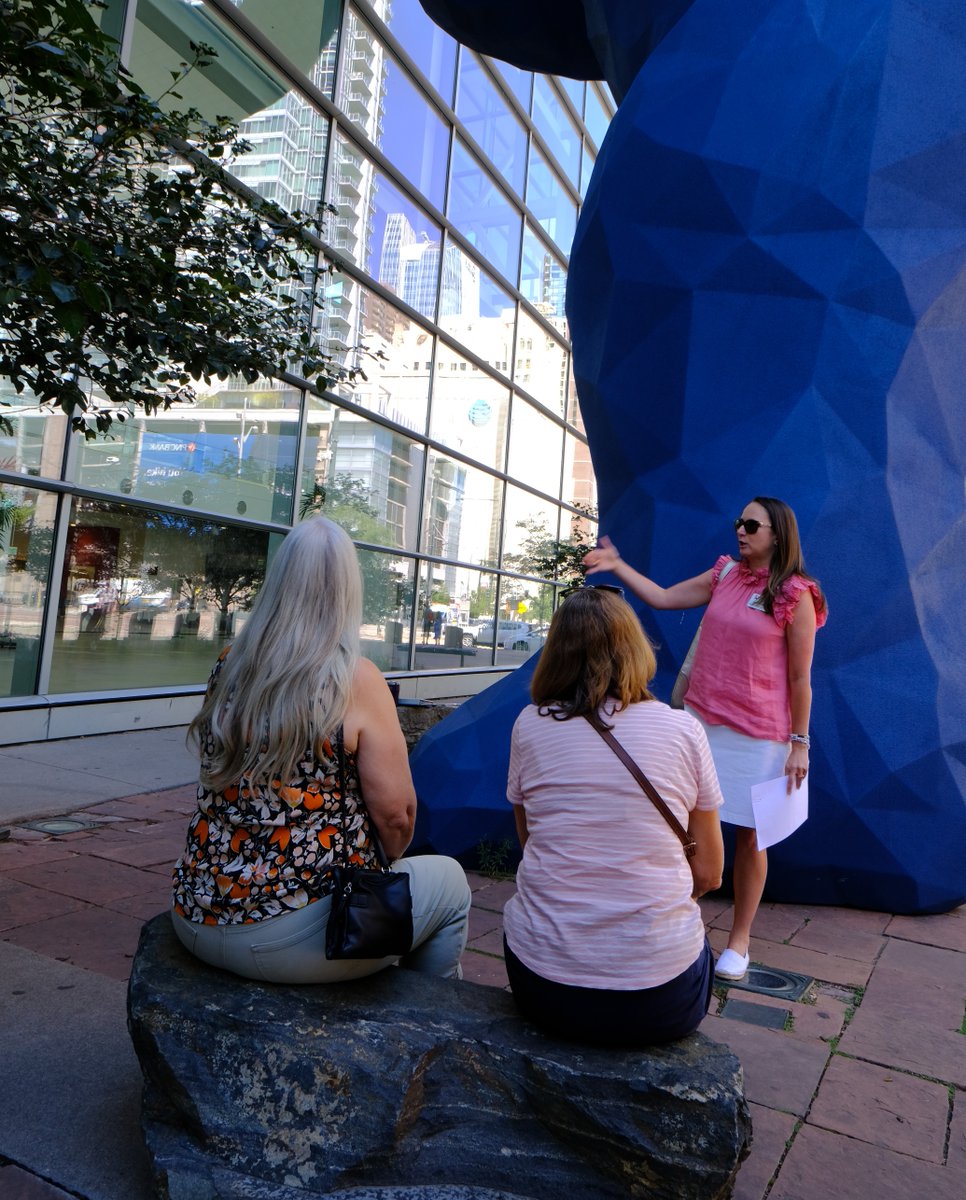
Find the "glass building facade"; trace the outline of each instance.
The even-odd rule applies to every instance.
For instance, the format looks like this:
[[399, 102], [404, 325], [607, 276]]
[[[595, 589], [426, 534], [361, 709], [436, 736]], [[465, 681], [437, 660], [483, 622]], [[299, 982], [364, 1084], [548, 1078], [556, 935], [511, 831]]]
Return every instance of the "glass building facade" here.
[[0, 382], [14, 436], [0, 436], [0, 711], [182, 696], [194, 703], [220, 648], [241, 628], [273, 552], [288, 529], [311, 512], [322, 511], [347, 529], [359, 547], [365, 586], [363, 651], [414, 695], [465, 695], [532, 654], [540, 636], [503, 641], [491, 631], [501, 618], [538, 626], [550, 619], [561, 586], [535, 569], [533, 547], [544, 539], [569, 539], [581, 506], [595, 506], [595, 487], [573, 384], [563, 302], [569, 248], [587, 179], [614, 106], [605, 88], [523, 72], [463, 49], [428, 20], [416, 0], [131, 0], [110, 4], [102, 20], [120, 38], [125, 62], [143, 88], [160, 96], [194, 41], [216, 47], [214, 65], [189, 77], [176, 104], [237, 119], [250, 149], [227, 165], [233, 177], [293, 211], [331, 206], [321, 247], [306, 244], [306, 253], [331, 268], [312, 318], [317, 343], [344, 368], [362, 367], [366, 377], [313, 394], [295, 376], [203, 386], [196, 404], [114, 425], [112, 437], [89, 442], [70, 433], [67, 420]]

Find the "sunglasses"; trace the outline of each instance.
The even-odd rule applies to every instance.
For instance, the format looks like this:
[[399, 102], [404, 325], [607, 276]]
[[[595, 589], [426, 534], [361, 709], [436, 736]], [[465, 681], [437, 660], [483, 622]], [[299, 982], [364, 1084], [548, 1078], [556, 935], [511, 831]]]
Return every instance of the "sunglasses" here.
[[565, 599], [579, 591], [588, 590], [599, 590], [616, 594], [623, 598], [624, 594], [624, 589], [616, 585], [600, 584], [594, 584], [583, 582], [564, 590], [561, 594], [562, 599]]
[[753, 519], [736, 518], [734, 522], [734, 528], [736, 532], [744, 528], [747, 534], [754, 535], [760, 528], [764, 527], [771, 528], [770, 524]]

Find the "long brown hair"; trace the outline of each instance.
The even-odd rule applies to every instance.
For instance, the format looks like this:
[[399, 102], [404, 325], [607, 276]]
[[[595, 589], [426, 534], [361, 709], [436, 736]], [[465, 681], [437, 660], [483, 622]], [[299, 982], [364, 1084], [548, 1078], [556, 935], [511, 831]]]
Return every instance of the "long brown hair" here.
[[648, 686], [656, 670], [655, 654], [633, 610], [617, 592], [586, 585], [570, 595], [555, 613], [542, 654], [531, 683], [531, 697], [542, 713], [561, 720], [597, 713], [607, 698], [616, 701], [616, 712], [633, 703], [654, 699]]
[[772, 613], [774, 600], [787, 580], [794, 575], [798, 575], [812, 582], [817, 587], [816, 610], [821, 613], [826, 607], [825, 597], [817, 580], [808, 573], [805, 567], [797, 521], [794, 511], [784, 502], [773, 497], [755, 496], [753, 501], [766, 510], [776, 543], [771, 557], [768, 582], [761, 596], [762, 607], [768, 614]]

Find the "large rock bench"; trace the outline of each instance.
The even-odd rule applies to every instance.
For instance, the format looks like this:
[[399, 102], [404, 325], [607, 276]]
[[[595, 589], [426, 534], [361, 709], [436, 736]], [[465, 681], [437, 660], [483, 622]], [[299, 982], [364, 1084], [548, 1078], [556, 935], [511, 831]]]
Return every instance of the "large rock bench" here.
[[557, 1200], [568, 1195], [582, 1198], [659, 1197], [700, 1200], [731, 1196], [734, 1176], [751, 1138], [739, 1063], [727, 1049], [700, 1034], [649, 1052], [597, 1050], [547, 1037], [519, 1017], [506, 991], [391, 969], [362, 982], [325, 987], [292, 987], [248, 982], [203, 965], [182, 950], [165, 913], [145, 925], [132, 970], [128, 1001], [129, 1028], [144, 1076], [143, 1125], [159, 1198], [174, 1200], [306, 1200], [319, 1196], [363, 1200]]

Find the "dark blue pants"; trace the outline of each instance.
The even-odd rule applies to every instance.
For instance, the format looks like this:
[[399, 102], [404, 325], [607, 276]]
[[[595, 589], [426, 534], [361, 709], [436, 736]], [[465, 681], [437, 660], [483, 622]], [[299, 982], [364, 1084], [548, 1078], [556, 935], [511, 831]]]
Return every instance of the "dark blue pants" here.
[[523, 1015], [552, 1034], [583, 1042], [607, 1046], [641, 1047], [673, 1041], [694, 1031], [707, 1013], [711, 1001], [713, 982], [713, 956], [707, 941], [695, 962], [675, 978], [651, 988], [628, 991], [599, 989], [568, 985], [545, 979], [532, 971], [515, 956], [504, 939], [505, 962], [513, 997]]

